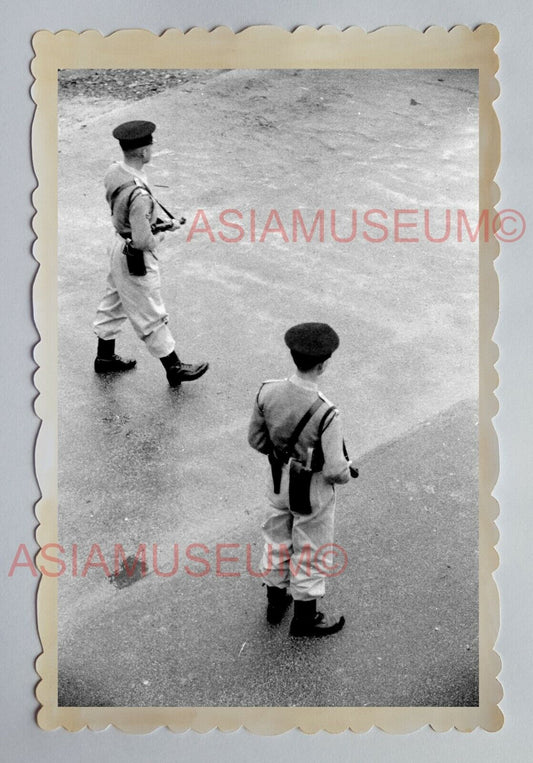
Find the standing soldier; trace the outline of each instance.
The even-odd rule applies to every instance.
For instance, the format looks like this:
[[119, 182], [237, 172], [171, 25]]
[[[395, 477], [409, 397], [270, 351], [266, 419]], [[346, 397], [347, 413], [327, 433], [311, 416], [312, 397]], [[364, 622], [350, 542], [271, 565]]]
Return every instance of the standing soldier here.
[[170, 387], [178, 387], [182, 382], [197, 379], [208, 370], [208, 362], [193, 365], [182, 363], [175, 351], [175, 341], [168, 327], [168, 317], [161, 294], [159, 267], [155, 249], [164, 237], [160, 230], [174, 230], [178, 227], [168, 212], [169, 221], [161, 221], [158, 216], [166, 212], [152, 195], [143, 168], [151, 159], [154, 127], [152, 122], [135, 120], [121, 124], [113, 130], [113, 136], [118, 139], [123, 153], [123, 161], [112, 164], [105, 176], [106, 198], [111, 208], [112, 220], [116, 234], [110, 249], [111, 261], [106, 292], [98, 308], [94, 327], [99, 341], [94, 367], [97, 373], [129, 371], [136, 365], [136, 361], [122, 358], [115, 353], [115, 341], [125, 320], [129, 319], [136, 333], [145, 343], [149, 352], [163, 363]]
[[344, 617], [334, 617], [317, 611], [317, 599], [325, 594], [325, 573], [320, 567], [319, 550], [334, 542], [335, 483], [348, 483], [351, 474], [357, 476], [346, 453], [338, 411], [318, 390], [317, 381], [327, 366], [328, 360], [339, 344], [338, 335], [329, 325], [321, 323], [303, 323], [289, 329], [285, 335], [297, 372], [287, 379], [264, 382], [259, 390], [249, 427], [248, 441], [252, 447], [269, 457], [270, 467], [267, 494], [269, 504], [262, 527], [265, 544], [261, 565], [267, 587], [267, 621], [277, 625], [294, 599], [294, 615], [290, 628], [291, 636], [322, 636], [338, 632], [344, 625]]

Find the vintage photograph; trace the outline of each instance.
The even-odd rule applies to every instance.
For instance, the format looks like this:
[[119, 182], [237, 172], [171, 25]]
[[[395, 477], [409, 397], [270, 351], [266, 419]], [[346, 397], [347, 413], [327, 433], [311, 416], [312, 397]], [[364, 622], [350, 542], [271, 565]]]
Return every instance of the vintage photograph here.
[[[58, 703], [63, 706], [472, 706], [478, 705], [478, 244], [471, 233], [478, 226], [478, 70], [60, 70], [58, 77], [58, 311], [59, 539], [66, 568], [59, 580], [58, 641]], [[273, 448], [280, 458], [278, 493], [274, 489], [268, 454]], [[308, 470], [308, 486], [289, 469], [289, 457]], [[293, 430], [316, 400], [310, 419], [294, 442]]]
[[36, 662], [42, 728], [117, 728], [142, 733], [166, 724], [172, 731], [245, 728], [256, 733], [381, 728], [388, 731], [500, 728], [498, 658], [493, 649], [499, 617], [493, 578], [496, 504], [490, 496], [497, 472], [492, 333], [497, 311], [494, 193], [491, 186], [498, 158], [492, 27], [421, 35], [397, 28], [366, 36], [357, 30], [299, 30], [288, 37], [275, 28], [166, 34], [157, 39], [144, 32], [39, 34], [35, 40], [34, 136], [36, 257], [40, 264], [33, 301], [39, 334], [36, 412], [43, 421], [36, 447], [36, 471], [43, 497], [38, 506], [39, 632], [44, 650]]

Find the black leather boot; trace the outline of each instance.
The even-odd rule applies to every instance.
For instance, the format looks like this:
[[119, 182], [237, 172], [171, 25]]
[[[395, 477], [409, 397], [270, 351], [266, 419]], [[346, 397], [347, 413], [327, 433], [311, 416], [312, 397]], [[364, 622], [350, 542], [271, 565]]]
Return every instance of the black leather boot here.
[[290, 635], [294, 637], [319, 637], [329, 635], [337, 632], [341, 630], [345, 624], [345, 620], [344, 616], [336, 617], [317, 611], [316, 606], [316, 599], [306, 601], [294, 600], [294, 616], [290, 626]]
[[179, 386], [183, 382], [192, 381], [201, 377], [208, 370], [209, 366], [208, 362], [203, 362], [196, 364], [190, 364], [179, 362], [167, 368], [166, 373], [169, 385], [174, 388]]
[[133, 369], [136, 364], [136, 360], [132, 359], [125, 359], [115, 354], [115, 340], [104, 340], [99, 338], [98, 343], [97, 356], [94, 362], [94, 369], [96, 373], [113, 373], [127, 371]]
[[285, 613], [292, 603], [292, 598], [286, 588], [267, 586], [267, 598], [268, 602], [267, 609], [267, 620], [269, 624], [278, 625], [281, 621]]

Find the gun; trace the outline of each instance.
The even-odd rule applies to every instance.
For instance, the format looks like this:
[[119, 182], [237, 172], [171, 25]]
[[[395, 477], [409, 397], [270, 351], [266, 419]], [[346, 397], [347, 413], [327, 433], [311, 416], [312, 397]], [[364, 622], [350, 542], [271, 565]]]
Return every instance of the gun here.
[[173, 219], [169, 220], [161, 220], [159, 217], [151, 226], [151, 231], [153, 235], [166, 231], [170, 230], [177, 227], [180, 227], [186, 223], [186, 219], [182, 217], [178, 220]]

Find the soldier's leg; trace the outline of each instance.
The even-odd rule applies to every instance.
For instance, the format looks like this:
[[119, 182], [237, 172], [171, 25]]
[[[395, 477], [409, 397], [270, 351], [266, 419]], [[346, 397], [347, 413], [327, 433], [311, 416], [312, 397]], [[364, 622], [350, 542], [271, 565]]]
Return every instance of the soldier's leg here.
[[294, 514], [293, 529], [292, 533], [293, 545], [291, 588], [294, 600], [307, 600], [316, 599], [324, 596], [327, 573], [321, 559], [322, 552], [333, 544], [334, 534], [335, 494], [334, 487], [325, 481], [319, 473], [312, 477], [310, 496], [312, 511], [309, 515]]
[[288, 591], [290, 576], [289, 564], [292, 551], [292, 525], [293, 519], [288, 507], [288, 483], [286, 470], [284, 469], [281, 482], [280, 495], [273, 492], [270, 470], [267, 476], [267, 486], [268, 506], [262, 526], [264, 545], [261, 566], [264, 581], [267, 587], [267, 621], [272, 624], [279, 624], [282, 618], [292, 601]]
[[156, 261], [149, 253], [145, 253], [146, 275], [140, 276], [130, 275], [125, 257], [115, 258], [113, 264], [112, 274], [120, 296], [124, 311], [130, 321], [137, 336], [145, 343], [148, 350], [154, 357], [159, 358], [166, 356], [174, 350], [175, 343], [168, 326], [168, 314], [165, 308], [161, 294], [161, 288], [159, 272]]
[[344, 625], [344, 617], [331, 616], [317, 610], [317, 600], [325, 594], [325, 583], [331, 561], [328, 551], [332, 551], [334, 535], [335, 493], [334, 487], [325, 481], [320, 474], [315, 474], [312, 480], [310, 492], [312, 511], [309, 515], [294, 515], [292, 536], [293, 540], [293, 554], [291, 560], [291, 592], [295, 602], [294, 617], [291, 623], [290, 634], [294, 636], [323, 636], [339, 631]]
[[[98, 373], [117, 372], [129, 370], [137, 364], [135, 360], [122, 358], [115, 354], [115, 341], [118, 336], [127, 317], [114, 278], [112, 265], [107, 280], [106, 291], [97, 309], [96, 317], [93, 326], [98, 339], [97, 355], [94, 364], [95, 371]], [[115, 254], [114, 250], [123, 248], [121, 243], [117, 242], [111, 247], [111, 264]]]
[[175, 352], [175, 342], [168, 326], [168, 315], [162, 298], [159, 268], [155, 259], [150, 253], [145, 253], [146, 276], [131, 276], [127, 271], [127, 265], [124, 257], [117, 265], [117, 279], [121, 284], [119, 289], [125, 311], [136, 333], [146, 345], [149, 352], [161, 361], [167, 373], [167, 377], [171, 386], [177, 386], [183, 381], [189, 381], [200, 377], [208, 368], [207, 362], [195, 365], [182, 363]]

